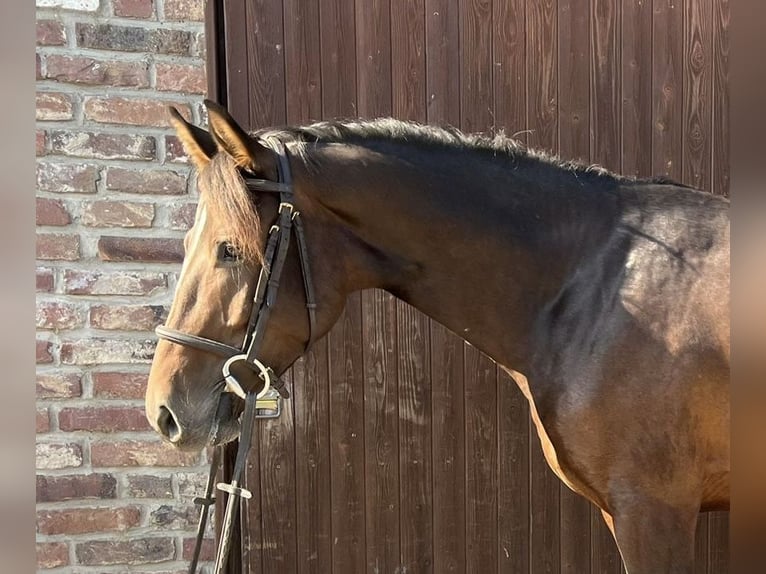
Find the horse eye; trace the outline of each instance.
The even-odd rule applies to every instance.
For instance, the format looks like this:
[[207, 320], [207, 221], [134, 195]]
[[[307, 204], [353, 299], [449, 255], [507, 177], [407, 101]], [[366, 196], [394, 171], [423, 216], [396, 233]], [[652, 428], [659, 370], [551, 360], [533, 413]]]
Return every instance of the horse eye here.
[[224, 262], [229, 262], [238, 261], [240, 257], [236, 247], [231, 244], [227, 242], [221, 242], [218, 247], [218, 260]]

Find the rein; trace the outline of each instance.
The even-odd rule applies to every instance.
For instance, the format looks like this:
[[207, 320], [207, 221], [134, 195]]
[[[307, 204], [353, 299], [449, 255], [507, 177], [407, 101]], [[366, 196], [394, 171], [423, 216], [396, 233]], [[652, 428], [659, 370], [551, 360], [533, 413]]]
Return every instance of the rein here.
[[[216, 554], [214, 573], [221, 574], [226, 566], [231, 545], [232, 529], [239, 507], [239, 499], [251, 499], [252, 493], [239, 485], [251, 443], [254, 420], [258, 418], [275, 418], [281, 414], [281, 398], [290, 398], [283, 382], [270, 367], [265, 365], [257, 358], [263, 339], [265, 328], [276, 300], [281, 276], [293, 232], [296, 238], [304, 287], [309, 327], [309, 336], [305, 349], [312, 345], [316, 332], [316, 304], [303, 226], [300, 214], [295, 208], [291, 173], [284, 144], [277, 138], [262, 140], [278, 157], [278, 182], [255, 178], [244, 177], [248, 190], [279, 194], [280, 202], [276, 221], [269, 230], [264, 256], [265, 263], [260, 270], [244, 340], [239, 348], [208, 338], [179, 331], [163, 325], [156, 328], [157, 337], [173, 343], [216, 354], [225, 358], [222, 369], [225, 385], [222, 393], [233, 393], [245, 401], [238, 449], [230, 482], [214, 484], [222, 445], [214, 450], [204, 496], [193, 499], [195, 504], [201, 506], [201, 510], [193, 555], [188, 574], [195, 574], [211, 506], [215, 503], [214, 487], [228, 494], [219, 544]], [[231, 372], [231, 366], [242, 361], [264, 381], [262, 389], [245, 391]]]

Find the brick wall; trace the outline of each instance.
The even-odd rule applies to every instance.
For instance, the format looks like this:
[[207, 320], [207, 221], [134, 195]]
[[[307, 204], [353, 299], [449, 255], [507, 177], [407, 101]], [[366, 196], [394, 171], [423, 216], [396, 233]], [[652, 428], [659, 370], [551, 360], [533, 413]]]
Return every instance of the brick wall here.
[[202, 120], [201, 100], [205, 91], [203, 17], [204, 0], [37, 0], [37, 372], [37, 515], [38, 569], [54, 572], [105, 573], [130, 571], [185, 572], [197, 516], [190, 500], [204, 481], [205, 454], [181, 454], [161, 444], [150, 429], [143, 414], [143, 393], [155, 339], [151, 330], [165, 318], [179, 268], [182, 236], [194, 217], [194, 196], [189, 167], [180, 156], [180, 146], [167, 127], [166, 105], [172, 104], [197, 123]]

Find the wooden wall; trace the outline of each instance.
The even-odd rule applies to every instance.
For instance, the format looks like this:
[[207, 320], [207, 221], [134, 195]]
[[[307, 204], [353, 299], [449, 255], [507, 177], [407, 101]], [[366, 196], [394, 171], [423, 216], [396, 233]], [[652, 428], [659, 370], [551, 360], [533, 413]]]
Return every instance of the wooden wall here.
[[[209, 0], [208, 49], [211, 95], [227, 105], [235, 118], [252, 128], [330, 118], [392, 116], [488, 132], [503, 129], [532, 145], [630, 174], [666, 175], [720, 194], [728, 194], [728, 0]], [[338, 326], [289, 372], [294, 395], [281, 419], [259, 423], [246, 485], [257, 494], [244, 512], [241, 571], [249, 573], [413, 573], [428, 572], [617, 574], [622, 570], [618, 552], [597, 511], [559, 483], [546, 466], [521, 393], [493, 362], [432, 321], [382, 291], [369, 291], [352, 297]], [[713, 574], [728, 572], [728, 514], [701, 515], [698, 530], [698, 572]]]

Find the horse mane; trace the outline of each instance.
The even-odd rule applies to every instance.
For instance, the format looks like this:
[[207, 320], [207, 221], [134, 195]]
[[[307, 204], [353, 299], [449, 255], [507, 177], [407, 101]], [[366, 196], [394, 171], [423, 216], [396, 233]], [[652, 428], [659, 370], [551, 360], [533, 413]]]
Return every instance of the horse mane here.
[[255, 131], [253, 137], [275, 137], [285, 142], [296, 142], [306, 144], [297, 150], [304, 160], [310, 162], [309, 143], [346, 143], [373, 144], [379, 142], [390, 142], [410, 145], [423, 149], [439, 148], [460, 151], [473, 151], [488, 153], [497, 158], [504, 158], [517, 162], [533, 162], [582, 175], [587, 175], [619, 181], [635, 181], [635, 179], [616, 174], [598, 165], [562, 159], [558, 156], [528, 146], [501, 130], [492, 137], [479, 133], [465, 133], [455, 127], [427, 125], [412, 121], [389, 118], [380, 118], [371, 120], [343, 120], [323, 121], [305, 126], [295, 126]]
[[198, 182], [200, 193], [205, 197], [205, 206], [211, 218], [218, 222], [225, 222], [225, 235], [220, 238], [231, 243], [245, 261], [264, 264], [261, 242], [261, 221], [253, 199], [253, 195], [247, 188], [244, 180], [234, 160], [227, 153], [216, 153], [205, 168], [198, 172]]

